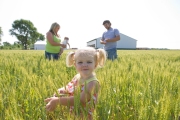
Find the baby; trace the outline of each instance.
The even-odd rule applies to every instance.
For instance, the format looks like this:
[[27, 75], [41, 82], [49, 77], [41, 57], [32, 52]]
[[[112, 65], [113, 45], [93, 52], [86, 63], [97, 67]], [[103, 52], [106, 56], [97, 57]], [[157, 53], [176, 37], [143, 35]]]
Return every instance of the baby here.
[[64, 37], [64, 39], [62, 43], [62, 44], [66, 45], [66, 48], [60, 48], [59, 56], [63, 53], [64, 49], [68, 48], [67, 47], [67, 43], [68, 44], [70, 49], [69, 38], [68, 37]]

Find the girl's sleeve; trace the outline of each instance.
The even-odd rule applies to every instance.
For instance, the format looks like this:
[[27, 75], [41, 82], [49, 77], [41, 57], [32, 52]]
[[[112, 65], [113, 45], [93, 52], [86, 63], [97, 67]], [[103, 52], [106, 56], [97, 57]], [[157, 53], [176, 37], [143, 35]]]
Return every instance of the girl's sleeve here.
[[66, 86], [58, 89], [58, 93], [61, 94], [68, 94], [69, 92], [69, 87], [68, 87], [71, 82], [69, 82]]
[[74, 85], [75, 84], [74, 81], [76, 79], [77, 75], [75, 76], [74, 77], [65, 87], [63, 87], [58, 89], [58, 93], [61, 94], [68, 94], [70, 91], [70, 86]]
[[66, 91], [65, 87], [61, 87], [63, 88], [59, 88], [58, 91], [59, 94], [66, 94], [67, 91]]

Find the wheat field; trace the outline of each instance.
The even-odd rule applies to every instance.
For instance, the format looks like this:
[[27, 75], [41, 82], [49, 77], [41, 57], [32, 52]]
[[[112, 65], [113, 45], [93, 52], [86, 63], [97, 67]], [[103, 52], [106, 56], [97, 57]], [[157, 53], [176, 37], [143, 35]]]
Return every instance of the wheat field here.
[[[94, 120], [178, 120], [180, 115], [180, 51], [170, 50], [118, 50], [118, 59], [114, 61], [107, 61], [104, 67], [96, 70], [96, 75], [100, 82], [101, 86], [99, 99], [94, 116]], [[65, 64], [65, 59], [67, 51], [62, 55], [60, 60], [56, 61], [49, 61], [44, 59], [44, 51], [37, 51], [29, 50], [25, 51], [21, 50], [0, 50], [0, 120], [46, 120], [50, 115], [52, 119], [63, 120], [67, 120], [71, 119], [69, 115], [68, 108], [63, 106], [58, 106], [55, 112], [48, 114], [46, 112], [44, 99], [53, 95], [54, 92], [59, 88], [67, 84], [73, 77], [76, 73], [75, 68], [67, 68]]]

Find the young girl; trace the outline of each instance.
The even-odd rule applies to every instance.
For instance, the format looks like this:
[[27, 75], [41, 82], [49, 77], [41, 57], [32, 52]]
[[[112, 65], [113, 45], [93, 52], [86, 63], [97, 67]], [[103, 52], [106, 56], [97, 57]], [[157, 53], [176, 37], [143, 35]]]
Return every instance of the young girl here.
[[103, 67], [105, 63], [106, 59], [106, 53], [103, 49], [99, 49], [95, 50], [96, 49], [89, 47], [87, 47], [83, 49], [78, 49], [78, 50], [74, 52], [70, 52], [67, 56], [66, 61], [67, 66], [70, 67], [74, 65], [78, 73], [79, 74], [75, 75], [71, 82], [68, 83], [65, 87], [58, 89], [58, 93], [61, 94], [67, 94], [67, 97], [63, 96], [59, 97], [56, 96], [45, 99], [45, 102], [48, 102], [46, 106], [46, 111], [51, 111], [55, 110], [55, 109], [58, 104], [60, 105], [69, 106], [70, 108], [70, 112], [80, 119], [83, 119], [88, 117], [89, 120], [93, 119], [92, 115], [96, 105], [98, 97], [98, 93], [100, 88], [99, 82], [96, 77], [94, 71], [97, 67]]

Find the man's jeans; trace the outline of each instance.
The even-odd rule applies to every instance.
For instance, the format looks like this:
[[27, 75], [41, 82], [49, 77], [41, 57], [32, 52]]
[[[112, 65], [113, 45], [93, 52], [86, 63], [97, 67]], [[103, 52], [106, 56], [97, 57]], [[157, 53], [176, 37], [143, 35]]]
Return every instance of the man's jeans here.
[[113, 60], [117, 58], [117, 49], [115, 48], [107, 50], [106, 49], [107, 54], [107, 58], [110, 60]]

